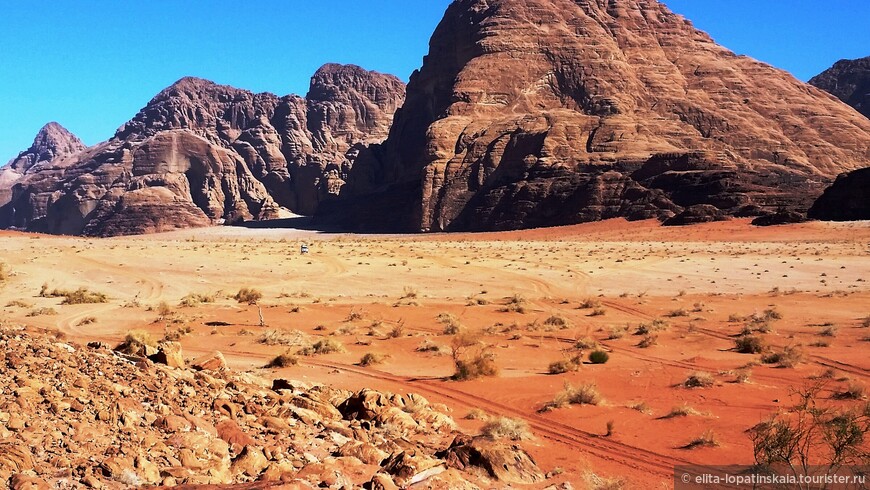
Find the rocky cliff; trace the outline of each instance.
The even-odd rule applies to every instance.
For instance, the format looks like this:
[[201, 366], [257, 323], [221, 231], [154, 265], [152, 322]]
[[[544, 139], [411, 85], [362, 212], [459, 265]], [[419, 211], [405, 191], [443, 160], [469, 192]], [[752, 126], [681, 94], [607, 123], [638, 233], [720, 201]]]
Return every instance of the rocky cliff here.
[[666, 219], [689, 211], [693, 222], [706, 219], [698, 213], [709, 209], [709, 220], [731, 215], [752, 216], [783, 209], [804, 212], [839, 173], [867, 165], [870, 160], [870, 122], [829, 95], [763, 63], [730, 52], [655, 0], [454, 0], [430, 41], [430, 52], [408, 85], [406, 104], [397, 114], [387, 142], [365, 153], [349, 175], [345, 205], [323, 207], [320, 220], [373, 229], [424, 231], [455, 230], [496, 230], [568, 224], [616, 217]]
[[857, 110], [870, 119], [870, 56], [861, 59], [851, 60], [841, 60], [829, 69], [811, 79], [809, 83], [830, 93]]
[[37, 158], [26, 152], [3, 171], [17, 173], [5, 179], [6, 202], [0, 201], [0, 227], [12, 227], [52, 233], [96, 235], [102, 236], [153, 232], [225, 222], [277, 217], [280, 206], [300, 214], [314, 214], [320, 202], [338, 195], [361, 147], [385, 139], [394, 112], [404, 100], [404, 84], [395, 77], [367, 71], [355, 66], [325, 65], [312, 77], [309, 97], [257, 94], [195, 78], [183, 78], [160, 93], [106, 142], [89, 149], [64, 147], [72, 152], [41, 152]]
[[24, 174], [34, 168], [38, 170], [40, 166], [56, 160], [62, 160], [84, 150], [86, 146], [74, 135], [55, 121], [47, 124], [38, 132], [31, 147], [24, 151], [0, 169], [0, 206], [6, 204], [11, 198], [11, 188], [14, 183], [21, 179]]

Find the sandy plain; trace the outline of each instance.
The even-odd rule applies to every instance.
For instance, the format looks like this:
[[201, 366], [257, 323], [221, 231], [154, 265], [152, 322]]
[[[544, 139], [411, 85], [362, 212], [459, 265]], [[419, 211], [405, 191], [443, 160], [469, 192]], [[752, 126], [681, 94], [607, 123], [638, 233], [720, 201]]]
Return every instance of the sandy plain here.
[[[151, 236], [93, 239], [0, 232], [0, 261], [8, 264], [9, 277], [0, 291], [2, 321], [56, 329], [75, 341], [120, 342], [129, 330], [146, 329], [156, 337], [179, 331], [186, 358], [219, 349], [233, 368], [357, 389], [367, 386], [398, 393], [415, 392], [448, 405], [463, 429], [474, 434], [483, 422], [464, 418], [471, 409], [526, 420], [535, 438], [522, 443], [543, 470], [555, 475], [547, 484], [568, 480], [580, 489], [605, 479], [619, 479], [630, 488], [670, 488], [674, 464], [751, 464], [753, 447], [745, 431], [791, 402], [792, 392], [824, 373], [832, 404], [849, 404], [832, 396], [849, 384], [866, 384], [870, 371], [870, 223], [811, 223], [759, 229], [742, 220], [680, 228], [615, 220], [578, 226], [507, 233], [401, 236], [328, 235], [294, 230], [227, 228], [181, 231]], [[443, 314], [451, 314], [465, 331], [478, 332], [495, 358], [499, 375], [461, 382], [447, 379], [455, 370], [448, 351], [454, 336], [444, 334]], [[339, 340], [347, 352], [301, 358], [298, 366], [266, 370], [262, 366], [291, 346], [262, 344], [266, 332]], [[773, 351], [795, 345], [802, 354], [798, 365], [788, 368], [759, 362], [761, 355], [737, 353], [734, 339], [755, 318], [770, 312], [763, 337]], [[595, 383], [603, 400], [599, 405], [576, 405], [540, 412], [566, 384]], [[590, 352], [576, 347], [580, 339], [596, 341], [611, 357], [605, 365], [582, 364], [573, 372], [549, 374], [550, 363]], [[108, 303], [72, 305], [38, 295], [42, 287], [72, 289], [82, 287], [109, 295]], [[231, 299], [242, 286], [263, 292], [259, 305], [266, 326], [260, 326], [258, 307]], [[685, 379], [697, 371], [713, 378], [711, 387], [685, 388]], [[719, 445], [686, 449], [691, 440], [710, 430]], [[179, 306], [190, 293], [214, 297], [213, 302]], [[384, 362], [367, 368], [358, 364], [364, 353], [376, 353]], [[637, 328], [655, 324], [651, 345], [644, 346]], [[675, 407], [691, 406], [697, 415], [667, 417]], [[419, 352], [423, 343], [444, 347], [441, 352]], [[299, 254], [302, 243], [309, 244], [310, 254]], [[161, 302], [172, 311], [160, 316]]]

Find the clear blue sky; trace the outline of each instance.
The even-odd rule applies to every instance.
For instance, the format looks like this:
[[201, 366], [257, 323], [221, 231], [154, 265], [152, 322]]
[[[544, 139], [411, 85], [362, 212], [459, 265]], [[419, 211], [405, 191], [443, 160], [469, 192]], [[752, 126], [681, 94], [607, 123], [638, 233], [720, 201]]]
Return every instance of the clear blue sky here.
[[[353, 1], [252, 0], [245, 2], [222, 0], [0, 0], [0, 166], [29, 146], [35, 133], [46, 122], [56, 120], [91, 144], [105, 140], [164, 87], [188, 74], [247, 89], [282, 94], [306, 92], [309, 77], [324, 62], [352, 63], [407, 78], [428, 51], [428, 40], [450, 0], [389, 0]], [[870, 0], [664, 0], [675, 11], [685, 15], [724, 46], [790, 71], [804, 81], [839, 59], [870, 56]]]

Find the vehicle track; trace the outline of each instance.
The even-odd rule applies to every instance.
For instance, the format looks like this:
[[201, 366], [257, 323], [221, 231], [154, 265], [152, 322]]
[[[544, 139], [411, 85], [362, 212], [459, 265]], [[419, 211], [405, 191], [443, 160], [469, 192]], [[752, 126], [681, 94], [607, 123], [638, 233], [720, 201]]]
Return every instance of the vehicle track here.
[[532, 414], [477, 396], [443, 386], [443, 381], [419, 380], [397, 376], [385, 372], [337, 363], [317, 360], [304, 360], [308, 364], [352, 373], [362, 376], [395, 383], [450, 400], [465, 406], [483, 408], [492, 413], [502, 415], [508, 415], [525, 419], [533, 430], [540, 435], [601, 459], [607, 460], [635, 470], [654, 473], [666, 477], [672, 477], [675, 465], [689, 465], [689, 462], [603, 438], [536, 414]]

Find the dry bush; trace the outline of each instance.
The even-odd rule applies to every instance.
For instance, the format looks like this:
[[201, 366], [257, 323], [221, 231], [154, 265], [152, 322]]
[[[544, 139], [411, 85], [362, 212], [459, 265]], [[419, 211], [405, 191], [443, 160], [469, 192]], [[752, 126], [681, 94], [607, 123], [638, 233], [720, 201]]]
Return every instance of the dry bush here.
[[672, 318], [681, 317], [689, 317], [689, 312], [685, 309], [681, 308], [679, 309], [673, 310], [667, 313], [665, 316]]
[[835, 394], [835, 398], [843, 400], [862, 400], [866, 399], [866, 388], [864, 385], [857, 382], [852, 382], [847, 385], [845, 389]]
[[30, 317], [43, 316], [51, 316], [59, 314], [54, 308], [46, 307], [41, 307], [33, 310], [29, 312], [26, 316]]
[[91, 291], [83, 287], [73, 290], [69, 290], [55, 289], [49, 292], [44, 290], [41, 294], [45, 297], [60, 297], [64, 298], [61, 304], [66, 305], [86, 304], [107, 303], [109, 299], [105, 294]]
[[671, 418], [691, 416], [695, 416], [700, 415], [700, 412], [691, 407], [687, 404], [682, 405], [673, 407], [669, 413], [662, 418]]
[[347, 352], [342, 343], [333, 339], [326, 338], [318, 341], [309, 347], [300, 350], [300, 354], [308, 356], [317, 354], [318, 355], [323, 355], [335, 353], [342, 353]]
[[654, 335], [648, 335], [650, 334], [644, 336], [638, 344], [638, 348], [648, 348], [654, 346], [658, 344], [658, 336]]
[[781, 351], [767, 354], [762, 357], [762, 362], [766, 364], [776, 364], [780, 367], [785, 368], [793, 368], [803, 361], [805, 357], [803, 349], [799, 346], [793, 345], [784, 347]]
[[600, 345], [597, 341], [590, 337], [583, 337], [575, 342], [574, 348], [582, 350], [599, 349]]
[[180, 300], [179, 306], [184, 307], [195, 307], [201, 304], [206, 303], [214, 303], [216, 299], [216, 294], [189, 293]]
[[2, 262], [0, 262], [0, 284], [1, 284], [8, 280], [8, 279], [10, 275], [8, 267], [6, 263]]
[[549, 365], [548, 370], [549, 374], [560, 374], [577, 371], [582, 364], [582, 359], [578, 356], [572, 358], [555, 361]]
[[381, 364], [385, 361], [385, 356], [381, 354], [371, 353], [366, 353], [361, 359], [359, 363], [360, 366], [366, 367], [374, 365]]
[[544, 321], [544, 325], [555, 327], [562, 329], [566, 329], [570, 327], [570, 324], [566, 318], [560, 315], [552, 315], [545, 320]]
[[647, 415], [651, 414], [652, 410], [650, 406], [645, 402], [641, 401], [642, 402], [636, 402], [630, 404], [626, 407], [631, 409]]
[[608, 335], [607, 340], [615, 340], [620, 339], [624, 337], [628, 331], [628, 327], [618, 326], [613, 326], [608, 329]]
[[870, 328], [870, 315], [869, 315], [863, 319], [860, 324], [862, 328]]
[[606, 314], [606, 310], [602, 307], [598, 307], [600, 308], [594, 308], [590, 314], [588, 316], [592, 317], [603, 316]]
[[513, 312], [522, 314], [526, 313], [526, 301], [520, 294], [515, 294], [508, 298], [506, 303], [504, 307], [498, 311], [505, 312]]
[[6, 304], [6, 307], [31, 308], [33, 305], [31, 304], [21, 300], [12, 300]]
[[79, 326], [85, 325], [89, 325], [97, 322], [97, 321], [96, 317], [92, 316], [87, 316], [78, 321], [77, 324]]
[[399, 323], [391, 328], [386, 337], [394, 339], [402, 337], [406, 335], [405, 328], [403, 323]]
[[603, 305], [598, 299], [592, 298], [587, 298], [577, 307], [580, 309], [592, 309], [599, 308]]
[[450, 313], [442, 312], [437, 317], [437, 321], [445, 326], [443, 332], [446, 335], [455, 335], [461, 332], [463, 329], [462, 325], [456, 317]]
[[490, 348], [482, 342], [479, 335], [471, 333], [459, 333], [452, 340], [452, 353], [455, 370], [453, 380], [467, 380], [482, 377], [496, 376], [499, 372], [495, 362], [495, 357]]
[[293, 366], [297, 365], [299, 361], [297, 357], [292, 351], [288, 350], [283, 353], [277, 356], [268, 363], [265, 368], [281, 368]]
[[767, 348], [766, 342], [763, 337], [752, 335], [745, 335], [736, 339], [736, 349], [738, 353], [757, 354], [764, 352]]
[[260, 335], [257, 340], [258, 343], [272, 346], [276, 345], [291, 346], [296, 346], [307, 345], [309, 342], [307, 337], [303, 332], [296, 330], [267, 330]]
[[438, 355], [442, 355], [446, 354], [450, 352], [449, 348], [445, 346], [437, 344], [426, 338], [415, 350], [418, 352], [426, 352], [433, 353]]
[[505, 417], [496, 417], [488, 420], [481, 429], [481, 434], [486, 437], [493, 439], [508, 439], [514, 441], [518, 441], [531, 439], [532, 437], [528, 424], [525, 420]]
[[572, 405], [599, 405], [603, 400], [598, 390], [597, 385], [593, 382], [589, 382], [576, 387], [570, 384], [566, 383], [564, 389], [555, 396], [554, 400], [546, 404], [540, 411], [547, 411]]
[[489, 415], [485, 411], [479, 408], [473, 408], [466, 414], [465, 419], [470, 420], [489, 420]]
[[826, 326], [824, 329], [819, 332], [819, 335], [825, 337], [836, 337], [837, 334], [839, 329], [835, 326], [831, 325], [830, 326]]
[[713, 375], [706, 372], [695, 372], [690, 374], [682, 385], [687, 388], [705, 388], [712, 387], [715, 383]]
[[786, 467], [797, 473], [809, 475], [818, 474], [834, 474], [844, 467], [865, 465], [870, 457], [866, 443], [866, 438], [870, 425], [870, 405], [862, 404], [848, 408], [825, 406], [818, 402], [826, 382], [822, 380], [799, 390], [793, 394], [797, 399], [797, 404], [787, 410], [780, 410], [765, 421], [752, 428], [749, 432], [756, 464], [763, 469]]
[[262, 299], [263, 295], [259, 290], [253, 288], [243, 287], [233, 297], [238, 303], [243, 304], [255, 305]]
[[693, 449], [701, 447], [717, 447], [721, 445], [715, 433], [711, 430], [707, 430], [702, 434], [698, 436], [691, 441], [682, 448], [687, 449]]
[[355, 310], [352, 310], [349, 314], [345, 321], [348, 322], [358, 321], [363, 319], [363, 315], [362, 313]]
[[402, 299], [415, 299], [418, 297], [418, 293], [416, 289], [412, 287], [406, 286], [403, 289], [403, 295], [399, 298]]
[[750, 369], [741, 369], [736, 371], [735, 376], [735, 383], [742, 384], [747, 383], [751, 380], [752, 370]]

